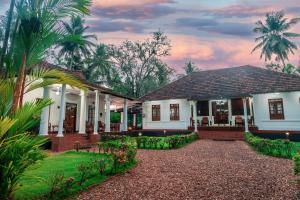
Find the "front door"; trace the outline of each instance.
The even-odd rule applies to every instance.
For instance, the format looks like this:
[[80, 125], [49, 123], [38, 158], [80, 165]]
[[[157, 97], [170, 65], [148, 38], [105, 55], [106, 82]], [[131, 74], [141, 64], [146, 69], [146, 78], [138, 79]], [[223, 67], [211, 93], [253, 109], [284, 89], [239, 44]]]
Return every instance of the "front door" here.
[[76, 120], [77, 108], [77, 104], [71, 103], [66, 103], [65, 121], [65, 123], [67, 123], [71, 130], [72, 129], [75, 133], [76, 129]]
[[223, 125], [228, 124], [228, 101], [226, 100], [219, 100], [217, 101], [213, 101], [212, 104], [212, 108], [214, 119], [214, 123], [219, 125]]

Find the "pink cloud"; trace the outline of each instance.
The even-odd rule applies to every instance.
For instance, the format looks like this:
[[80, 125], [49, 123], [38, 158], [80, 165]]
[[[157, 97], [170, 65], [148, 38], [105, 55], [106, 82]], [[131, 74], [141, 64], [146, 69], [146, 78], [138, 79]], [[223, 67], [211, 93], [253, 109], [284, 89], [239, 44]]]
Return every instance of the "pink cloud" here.
[[93, 5], [98, 7], [102, 7], [105, 8], [118, 6], [125, 7], [132, 7], [148, 5], [152, 4], [163, 3], [173, 3], [173, 0], [137, 0], [101, 0], [93, 0]]

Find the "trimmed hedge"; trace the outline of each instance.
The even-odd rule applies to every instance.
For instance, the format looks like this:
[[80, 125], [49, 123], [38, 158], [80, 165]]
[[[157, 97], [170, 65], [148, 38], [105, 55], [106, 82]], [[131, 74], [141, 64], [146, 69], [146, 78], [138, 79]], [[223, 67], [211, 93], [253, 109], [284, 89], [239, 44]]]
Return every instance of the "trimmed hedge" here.
[[255, 150], [263, 154], [272, 156], [276, 157], [287, 158], [291, 159], [296, 153], [296, 148], [294, 143], [289, 141], [289, 140], [278, 139], [274, 140], [269, 139], [265, 139], [252, 135], [254, 134], [249, 133], [245, 133], [244, 135], [245, 141], [251, 145]]
[[190, 134], [185, 135], [181, 135], [162, 137], [154, 137], [142, 136], [136, 137], [136, 139], [137, 147], [141, 149], [174, 149], [179, 148], [198, 139], [198, 135], [196, 133], [192, 133]]

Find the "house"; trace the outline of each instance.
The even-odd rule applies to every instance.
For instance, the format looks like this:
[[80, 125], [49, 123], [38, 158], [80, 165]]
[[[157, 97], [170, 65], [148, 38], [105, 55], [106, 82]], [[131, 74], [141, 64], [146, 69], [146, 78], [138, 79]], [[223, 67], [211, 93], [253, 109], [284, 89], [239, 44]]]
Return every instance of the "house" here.
[[[43, 98], [50, 98], [53, 102], [51, 105], [43, 109], [39, 129], [39, 135], [49, 137], [52, 142], [52, 150], [57, 151], [72, 149], [74, 145], [74, 142], [78, 141], [85, 144], [99, 142], [99, 132], [122, 131], [127, 131], [128, 127], [128, 109], [136, 103], [133, 99], [120, 94], [118, 94], [107, 88], [97, 84], [90, 83], [84, 79], [82, 72], [69, 70], [47, 63], [43, 63], [38, 66], [48, 69], [56, 69], [66, 73], [70, 73], [86, 84], [87, 90], [82, 90], [66, 85], [52, 85], [47, 87], [34, 90], [24, 95], [24, 102], [37, 100]], [[111, 111], [121, 111], [121, 123], [110, 123], [110, 115]], [[132, 115], [136, 118], [136, 113]], [[88, 132], [89, 137], [86, 137]]]
[[249, 129], [255, 129], [259, 131], [300, 131], [300, 77], [296, 75], [291, 75], [273, 71], [257, 67], [247, 65], [245, 66], [195, 72], [179, 79], [159, 89], [148, 94], [141, 98], [143, 113], [143, 129], [182, 129], [205, 130], [211, 128], [228, 130], [237, 127], [238, 130], [249, 131]]

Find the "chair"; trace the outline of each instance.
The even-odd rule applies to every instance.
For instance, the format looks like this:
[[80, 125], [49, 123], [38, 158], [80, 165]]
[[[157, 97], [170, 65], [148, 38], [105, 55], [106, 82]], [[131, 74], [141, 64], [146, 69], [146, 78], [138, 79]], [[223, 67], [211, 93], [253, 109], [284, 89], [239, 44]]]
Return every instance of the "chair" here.
[[68, 121], [64, 120], [64, 125], [63, 125], [65, 133], [65, 134], [68, 133], [73, 133], [74, 129], [73, 123]]
[[48, 133], [51, 133], [53, 131], [51, 130], [52, 126], [51, 123], [48, 123]]
[[202, 125], [204, 126], [208, 126], [209, 124], [209, 122], [208, 117], [203, 117], [202, 120]]
[[93, 123], [91, 122], [86, 122], [86, 133], [89, 134], [93, 133]]
[[98, 121], [98, 131], [100, 132], [104, 132], [105, 128], [104, 122], [103, 124], [101, 121]]
[[235, 119], [235, 125], [238, 126], [243, 126], [244, 122], [241, 116], [236, 116]]

